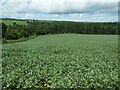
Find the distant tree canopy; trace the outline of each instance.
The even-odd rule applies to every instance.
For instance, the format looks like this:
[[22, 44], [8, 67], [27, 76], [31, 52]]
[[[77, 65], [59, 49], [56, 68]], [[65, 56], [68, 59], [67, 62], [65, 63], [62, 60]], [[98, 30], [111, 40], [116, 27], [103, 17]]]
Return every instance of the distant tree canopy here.
[[3, 23], [2, 24], [2, 37], [5, 37], [7, 30], [7, 25]]
[[118, 34], [118, 26], [117, 22], [111, 23], [110, 22], [106, 23], [97, 23], [99, 22], [94, 23], [90, 22], [92, 23], [84, 22], [76, 22], [60, 21], [48, 21], [32, 20], [34, 21], [30, 20], [26, 20], [27, 25], [22, 25], [16, 24], [14, 21], [13, 25], [8, 25], [8, 26], [3, 23], [2, 24], [2, 32], [3, 38], [8, 39], [17, 39], [25, 37], [26, 38], [32, 35], [37, 35], [54, 34], [70, 33], [83, 34], [104, 34], [113, 35]]

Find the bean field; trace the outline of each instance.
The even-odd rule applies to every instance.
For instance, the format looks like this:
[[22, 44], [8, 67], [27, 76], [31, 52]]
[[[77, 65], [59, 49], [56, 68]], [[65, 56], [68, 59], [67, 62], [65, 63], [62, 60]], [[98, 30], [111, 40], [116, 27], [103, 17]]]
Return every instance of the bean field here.
[[2, 82], [3, 88], [56, 88], [110, 88], [114, 89], [119, 86], [118, 73], [118, 36], [116, 35], [93, 35], [71, 34], [59, 34], [57, 35], [42, 35], [37, 37], [37, 38], [22, 42], [10, 44], [4, 44], [2, 47]]

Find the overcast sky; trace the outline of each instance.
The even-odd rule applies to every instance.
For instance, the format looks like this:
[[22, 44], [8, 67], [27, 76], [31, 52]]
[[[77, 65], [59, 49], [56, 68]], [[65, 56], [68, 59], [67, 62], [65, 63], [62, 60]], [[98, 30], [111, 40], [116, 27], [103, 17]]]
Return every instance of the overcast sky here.
[[32, 19], [49, 20], [62, 20], [71, 21], [88, 22], [111, 22], [118, 21], [118, 1], [120, 0], [18, 0], [2, 0], [2, 9], [0, 13], [0, 17], [4, 17], [5, 18], [7, 17], [25, 19]]

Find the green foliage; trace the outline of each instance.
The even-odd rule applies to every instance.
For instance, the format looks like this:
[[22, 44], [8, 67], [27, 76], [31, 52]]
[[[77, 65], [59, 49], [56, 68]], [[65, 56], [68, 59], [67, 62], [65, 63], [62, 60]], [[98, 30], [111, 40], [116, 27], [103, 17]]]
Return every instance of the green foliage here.
[[7, 35], [6, 37], [5, 35], [6, 39], [19, 39], [21, 37], [21, 33], [18, 32], [18, 30], [10, 30], [10, 31]]
[[0, 25], [1, 26], [2, 26], [2, 33], [2, 37], [5, 37], [7, 29], [7, 25], [3, 23], [2, 24], [2, 25]]
[[[23, 21], [22, 19], [22, 21], [18, 20], [12, 20], [12, 25], [5, 23], [8, 27], [7, 26], [7, 31], [6, 31], [4, 36], [3, 34], [3, 38], [10, 39], [17, 39], [25, 37], [29, 37], [33, 35], [38, 35], [55, 34], [69, 33], [84, 34], [103, 34], [114, 35], [118, 34], [118, 26], [117, 22], [105, 23], [104, 22], [100, 23], [96, 22], [97, 23], [80, 22], [76, 22], [60, 21], [48, 21], [34, 20], [23, 20], [27, 22], [26, 23], [25, 25]], [[23, 23], [19, 23], [15, 21], [23, 22]], [[2, 21], [5, 22], [5, 20]], [[15, 36], [15, 37], [13, 36], [14, 34]], [[3, 32], [4, 34], [4, 29]]]
[[58, 34], [56, 35], [48, 35], [40, 36], [34, 39], [24, 42], [12, 44], [7, 44], [3, 45], [2, 54], [3, 59], [2, 64], [3, 69], [2, 72], [2, 80], [3, 88], [32, 88], [30, 87], [39, 88], [105, 88], [110, 88], [113, 90], [118, 87], [119, 87], [118, 70], [118, 47], [117, 36], [115, 35], [91, 35], [69, 34]]

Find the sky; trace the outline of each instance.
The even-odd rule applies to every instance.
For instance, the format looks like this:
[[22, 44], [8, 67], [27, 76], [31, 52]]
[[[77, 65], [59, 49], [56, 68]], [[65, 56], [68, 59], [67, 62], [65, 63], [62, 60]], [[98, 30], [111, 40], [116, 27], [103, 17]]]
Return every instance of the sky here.
[[1, 5], [0, 10], [0, 17], [3, 18], [11, 18], [28, 19], [32, 19], [47, 20], [51, 20], [68, 21], [86, 22], [114, 22], [118, 21], [118, 1], [120, 0], [2, 0], [2, 2], [0, 2]]

